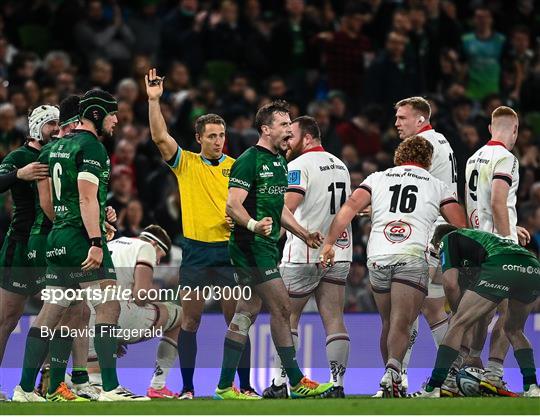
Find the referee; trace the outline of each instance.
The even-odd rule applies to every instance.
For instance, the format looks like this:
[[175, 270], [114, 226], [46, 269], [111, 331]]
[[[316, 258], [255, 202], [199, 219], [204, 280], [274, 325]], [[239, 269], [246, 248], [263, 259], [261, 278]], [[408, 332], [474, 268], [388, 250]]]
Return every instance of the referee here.
[[[149, 103], [149, 115], [151, 135], [161, 154], [175, 175], [179, 186], [184, 237], [183, 256], [180, 272], [181, 299], [183, 313], [178, 341], [178, 350], [183, 383], [183, 388], [179, 399], [194, 399], [193, 377], [196, 359], [197, 347], [196, 335], [204, 307], [203, 288], [209, 286], [232, 287], [236, 285], [227, 247], [230, 234], [230, 230], [225, 218], [225, 207], [228, 194], [229, 175], [234, 159], [222, 153], [225, 140], [225, 121], [216, 114], [203, 115], [195, 121], [195, 137], [202, 151], [198, 154], [182, 149], [168, 133], [166, 124], [161, 112], [159, 100], [163, 92], [163, 78], [157, 76], [156, 69], [151, 69], [145, 78], [147, 92]], [[247, 395], [258, 397], [249, 382], [250, 364], [250, 349], [247, 345], [238, 367], [241, 391]], [[233, 317], [237, 301], [221, 299], [222, 310], [228, 325]]]

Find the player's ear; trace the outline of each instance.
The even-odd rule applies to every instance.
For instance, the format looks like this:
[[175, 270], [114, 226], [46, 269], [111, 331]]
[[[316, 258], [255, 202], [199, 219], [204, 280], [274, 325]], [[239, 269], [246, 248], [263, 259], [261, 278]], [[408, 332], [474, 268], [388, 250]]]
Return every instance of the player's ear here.
[[201, 143], [200, 136], [197, 132], [195, 135], [195, 136], [197, 143], [201, 144], [199, 143]]
[[488, 126], [488, 130], [491, 135], [492, 133], [492, 127], [490, 123]]

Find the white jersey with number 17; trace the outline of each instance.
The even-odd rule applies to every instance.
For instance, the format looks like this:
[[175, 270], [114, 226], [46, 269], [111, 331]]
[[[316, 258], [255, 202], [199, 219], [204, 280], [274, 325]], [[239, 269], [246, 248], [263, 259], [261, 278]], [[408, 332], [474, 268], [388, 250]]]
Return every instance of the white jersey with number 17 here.
[[[295, 218], [299, 224], [311, 232], [319, 230], [325, 237], [336, 214], [351, 194], [350, 177], [348, 170], [343, 162], [338, 158], [327, 152], [321, 146], [309, 150], [288, 164], [288, 187], [287, 192], [294, 192], [302, 194], [304, 198], [294, 213]], [[283, 252], [282, 263], [319, 263], [319, 254], [321, 249], [311, 249], [300, 239], [287, 231], [287, 240]], [[334, 246], [336, 262], [352, 260], [352, 235], [350, 224], [339, 238]]]
[[427, 170], [415, 165], [401, 165], [382, 172], [376, 172], [367, 177], [360, 186], [371, 194], [372, 220], [372, 228], [368, 242], [367, 253], [368, 257], [394, 255], [407, 255], [425, 258], [434, 223], [439, 216], [440, 208], [446, 204], [457, 202], [452, 192], [447, 185], [432, 175]]

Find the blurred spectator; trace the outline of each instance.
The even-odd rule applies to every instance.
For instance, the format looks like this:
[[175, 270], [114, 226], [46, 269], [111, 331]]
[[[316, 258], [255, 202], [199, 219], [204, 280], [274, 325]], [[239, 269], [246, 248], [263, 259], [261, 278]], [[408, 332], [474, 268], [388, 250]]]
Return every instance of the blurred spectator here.
[[16, 111], [14, 106], [10, 103], [0, 104], [0, 161], [10, 152], [22, 145], [25, 139], [25, 135], [23, 131], [19, 130], [16, 126]]
[[157, 54], [160, 49], [160, 42], [161, 20], [158, 15], [158, 0], [145, 0], [140, 6], [136, 8], [134, 12], [127, 20], [127, 24], [133, 33], [134, 39], [133, 49], [135, 53], [149, 55], [154, 61], [157, 57]]
[[531, 241], [527, 247], [527, 248], [533, 252], [538, 256], [540, 253], [540, 206], [535, 205], [531, 202], [527, 202], [519, 206], [518, 215], [518, 223], [520, 226], [525, 227], [531, 236]]
[[141, 233], [144, 228], [143, 221], [144, 215], [143, 206], [140, 200], [136, 199], [132, 199], [127, 203], [126, 207], [118, 218], [118, 223], [120, 228], [120, 232], [123, 236], [130, 237], [137, 237]]
[[227, 149], [228, 153], [231, 157], [236, 158], [242, 154], [246, 150], [250, 147], [256, 144], [259, 138], [259, 135], [257, 131], [253, 126], [252, 119], [252, 115], [245, 110], [239, 109], [236, 113], [230, 116], [230, 120], [227, 126], [226, 136], [227, 140]]
[[239, 24], [238, 5], [233, 0], [225, 0], [221, 2], [218, 18], [220, 20], [212, 27], [208, 31], [207, 43], [205, 49], [206, 55], [208, 60], [226, 61], [234, 64], [241, 63], [243, 59], [244, 43], [243, 33]]
[[342, 149], [342, 142], [336, 131], [336, 128], [331, 119], [331, 107], [329, 103], [325, 101], [318, 101], [310, 103], [307, 110], [308, 115], [314, 117], [318, 124], [321, 132], [321, 138], [322, 144], [325, 150], [337, 156], [341, 155]]
[[358, 155], [367, 156], [373, 156], [381, 150], [381, 132], [380, 127], [376, 121], [371, 116], [368, 112], [362, 112], [349, 120], [336, 126], [336, 135], [340, 138], [343, 145], [351, 145], [356, 148]]
[[467, 93], [469, 97], [475, 100], [480, 100], [490, 93], [498, 93], [501, 73], [501, 59], [505, 40], [505, 36], [493, 30], [493, 19], [491, 11], [486, 7], [479, 7], [475, 9], [473, 24], [475, 30], [462, 36], [462, 44], [463, 56], [468, 66], [467, 73], [468, 77], [467, 84]]
[[129, 167], [120, 165], [116, 165], [112, 170], [110, 182], [110, 191], [107, 197], [107, 205], [112, 206], [115, 210], [119, 219], [121, 214], [122, 216], [128, 202], [135, 196], [135, 191], [133, 181], [133, 173]]

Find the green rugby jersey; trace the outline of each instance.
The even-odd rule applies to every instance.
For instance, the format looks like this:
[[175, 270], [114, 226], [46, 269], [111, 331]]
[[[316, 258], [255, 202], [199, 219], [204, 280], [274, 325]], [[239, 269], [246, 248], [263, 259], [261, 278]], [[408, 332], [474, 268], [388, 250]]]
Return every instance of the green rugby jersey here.
[[104, 228], [107, 188], [110, 172], [110, 161], [106, 149], [93, 133], [83, 130], [75, 130], [68, 135], [54, 142], [49, 152], [49, 172], [52, 178], [53, 187], [53, 205], [55, 213], [55, 219], [53, 225], [53, 229], [68, 227], [84, 228], [79, 205], [78, 179], [84, 179], [98, 184], [97, 196], [100, 209], [100, 227], [104, 233]]
[[[33, 186], [35, 194], [35, 220], [32, 227], [30, 234], [32, 235], [39, 234], [48, 234], [52, 227], [52, 222], [46, 215], [41, 208], [39, 199], [39, 195], [36, 182], [34, 181]], [[55, 138], [55, 140], [50, 142], [43, 146], [41, 150], [38, 158], [38, 162], [48, 165], [49, 161], [49, 153], [52, 146], [55, 141], [59, 139]]]
[[[32, 182], [18, 180], [11, 186], [12, 200], [13, 198], [12, 219], [7, 234], [9, 236], [16, 240], [27, 240], [31, 229], [35, 219], [35, 193]], [[38, 158], [40, 151], [27, 145], [24, 145], [8, 154], [3, 160], [0, 166], [0, 174], [6, 174], [14, 171], [36, 161]]]
[[230, 242], [260, 242], [277, 244], [280, 236], [281, 218], [284, 202], [284, 196], [288, 185], [287, 170], [287, 164], [285, 158], [279, 154], [275, 154], [263, 147], [256, 145], [246, 150], [234, 163], [231, 169], [229, 180], [229, 188], [237, 187], [246, 190], [248, 194], [243, 204], [245, 208], [252, 218], [258, 221], [265, 217], [271, 217], [273, 221], [272, 230], [270, 236], [263, 236], [256, 234], [242, 227], [237, 226], [231, 234]]
[[510, 239], [505, 239], [494, 234], [488, 232], [472, 229], [459, 229], [444, 236], [441, 242], [440, 249], [440, 259], [443, 272], [451, 268], [468, 267], [480, 267], [489, 257], [497, 255], [511, 255], [528, 256], [537, 259], [532, 253], [515, 243]]

